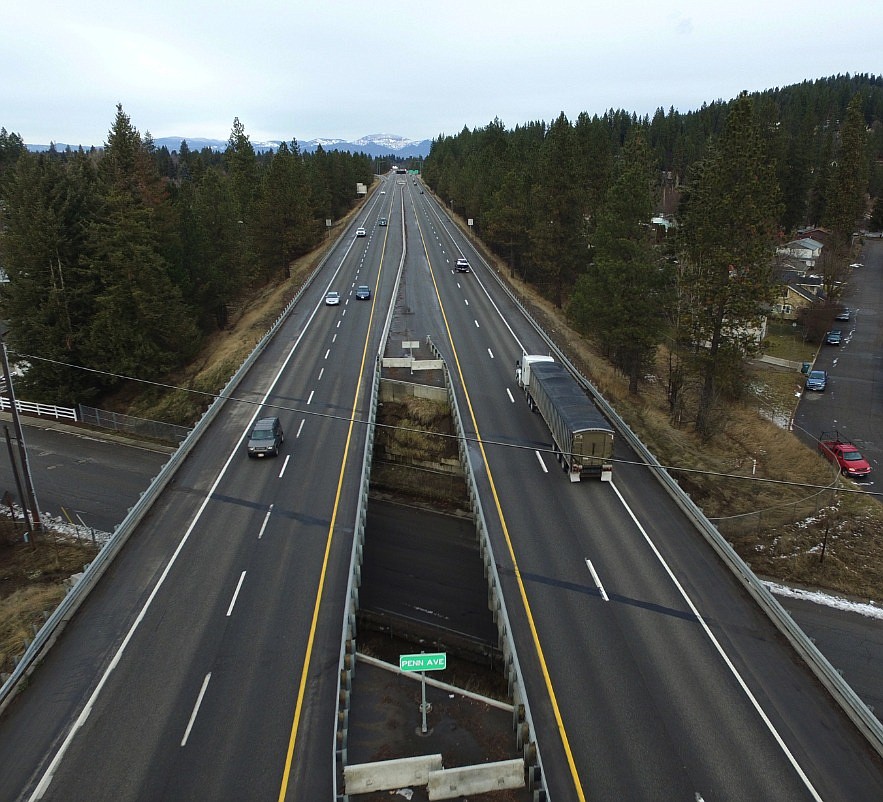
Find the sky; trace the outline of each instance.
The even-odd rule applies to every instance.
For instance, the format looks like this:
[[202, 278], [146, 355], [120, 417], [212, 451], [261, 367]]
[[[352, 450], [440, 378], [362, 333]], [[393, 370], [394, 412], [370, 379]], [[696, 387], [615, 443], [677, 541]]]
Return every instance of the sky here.
[[264, 0], [230, 4], [197, 0], [158, 0], [138, 4], [104, 0], [4, 4], [0, 35], [0, 126], [32, 144], [100, 145], [105, 142], [119, 103], [141, 134], [227, 140], [238, 117], [252, 142], [324, 138], [354, 139], [383, 132], [419, 141], [486, 125], [497, 118], [509, 129], [531, 121], [599, 114], [611, 108], [652, 115], [657, 108], [690, 111], [715, 100], [844, 73], [883, 74], [883, 2], [879, 0], [680, 0], [603, 0], [445, 0], [377, 3]]

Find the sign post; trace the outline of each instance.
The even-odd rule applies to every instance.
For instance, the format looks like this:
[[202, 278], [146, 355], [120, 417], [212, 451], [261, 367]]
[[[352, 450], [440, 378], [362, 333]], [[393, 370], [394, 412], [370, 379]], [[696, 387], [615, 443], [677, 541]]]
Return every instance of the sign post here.
[[421, 671], [421, 706], [422, 722], [421, 733], [425, 735], [427, 731], [426, 715], [427, 711], [425, 677], [425, 671], [444, 670], [446, 667], [446, 653], [419, 653], [421, 654], [400, 655], [400, 670], [404, 672]]

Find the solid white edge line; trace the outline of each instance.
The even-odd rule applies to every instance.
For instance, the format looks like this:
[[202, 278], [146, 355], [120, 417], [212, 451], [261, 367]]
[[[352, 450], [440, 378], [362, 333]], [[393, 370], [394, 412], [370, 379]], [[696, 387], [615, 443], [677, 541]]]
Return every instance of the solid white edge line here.
[[587, 557], [585, 562], [602, 597], [605, 602], [609, 602], [609, 598], [592, 563]]
[[244, 569], [241, 574], [232, 598], [230, 604], [226, 613], [226, 617], [230, 617], [242, 585], [246, 574]]
[[537, 458], [541, 468], [542, 468], [543, 472], [548, 474], [548, 469], [543, 460], [539, 450], [535, 450], [535, 454]]
[[181, 747], [185, 746], [199, 710], [202, 701], [211, 677], [211, 671], [205, 677], [196, 701], [183, 737], [181, 743]]
[[[214, 494], [239, 451], [248, 430], [247, 427], [240, 439], [231, 451], [222, 468], [219, 472], [146, 600], [82, 710], [29, 798], [29, 802], [41, 799], [50, 785], [59, 766], [77, 733], [89, 717], [94, 704], [126, 650], [140, 624], [143, 620], [200, 520], [202, 515], [209, 503], [213, 500]], [[299, 334], [261, 401], [261, 406], [265, 403], [277, 381], [286, 369], [306, 331], [308, 326], [321, 307], [317, 306]], [[251, 420], [249, 428], [260, 413], [257, 410]]]
[[771, 721], [712, 632], [694, 604], [633, 512], [614, 483], [609, 483], [628, 513], [682, 597], [693, 613], [707, 636], [718, 652], [747, 697], [813, 798], [818, 802], [822, 802], [822, 798], [818, 793]]

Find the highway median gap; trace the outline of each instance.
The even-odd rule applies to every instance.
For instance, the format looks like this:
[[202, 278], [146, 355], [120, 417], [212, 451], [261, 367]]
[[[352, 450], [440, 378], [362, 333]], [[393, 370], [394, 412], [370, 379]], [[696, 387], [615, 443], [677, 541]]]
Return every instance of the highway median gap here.
[[[343, 742], [346, 794], [354, 794], [348, 767], [439, 754], [448, 770], [520, 761], [518, 789], [494, 791], [494, 801], [529, 802], [517, 725], [509, 697], [496, 622], [488, 604], [488, 586], [458, 451], [458, 444], [445, 389], [402, 381], [383, 382], [378, 417], [378, 437], [374, 449], [359, 593], [357, 670], [353, 671], [346, 731]], [[425, 679], [427, 730], [421, 732], [421, 673]], [[413, 789], [412, 802], [444, 796], [429, 796], [427, 782]], [[388, 799], [389, 793], [375, 790], [359, 800]], [[444, 785], [460, 786], [459, 775], [449, 775]], [[504, 788], [495, 774], [489, 787]]]

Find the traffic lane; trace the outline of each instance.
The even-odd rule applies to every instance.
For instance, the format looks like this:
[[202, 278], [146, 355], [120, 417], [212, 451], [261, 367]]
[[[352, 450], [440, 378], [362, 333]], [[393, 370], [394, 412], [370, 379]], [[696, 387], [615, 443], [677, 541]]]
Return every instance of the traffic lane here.
[[[171, 449], [138, 444], [127, 439], [116, 439], [109, 432], [106, 437], [100, 433], [23, 418], [24, 435], [35, 491], [41, 512], [68, 521], [65, 510], [76, 525], [107, 532], [114, 530], [170, 457]], [[0, 487], [18, 499], [18, 491], [8, 459], [0, 459]], [[8, 413], [2, 417], [13, 435]]]
[[201, 456], [206, 446], [210, 451], [215, 445], [208, 436], [199, 443], [139, 527], [135, 531], [60, 634], [30, 679], [26, 691], [14, 698], [0, 721], [0, 764], [3, 774], [0, 787], [30, 790], [48, 766], [65, 734], [75, 720], [176, 548], [191, 516], [196, 512], [216, 471], [207, 469]]
[[[39, 675], [47, 680], [41, 703], [34, 703], [38, 697], [34, 689], [40, 682], [32, 681], [30, 692], [22, 695], [20, 710], [31, 709], [31, 715], [8, 716], [28, 735], [2, 741], [17, 758], [5, 763], [19, 769], [18, 778], [39, 775], [52, 755], [49, 745], [58, 738], [54, 733], [67, 726], [98, 680], [100, 670], [127, 629], [177, 544], [180, 533], [186, 529], [187, 515], [193, 513], [216, 476], [215, 466], [226, 459], [232, 438], [241, 436], [245, 422], [255, 411], [247, 405], [228, 404], [191, 453], [165, 493], [154, 506], [146, 520], [155, 527], [155, 531], [135, 533], [106, 576], [119, 572], [120, 581], [117, 585], [103, 581], [87, 600], [65, 634], [79, 632], [79, 637], [66, 639], [64, 635], [44, 662]], [[288, 322], [279, 336], [267, 345], [254, 371], [250, 371], [238, 392], [258, 398], [258, 393], [251, 391], [253, 376], [260, 383], [266, 379], [266, 363], [280, 367], [278, 361], [287, 357], [292, 345], [284, 332], [298, 325], [297, 320]], [[77, 686], [70, 694], [56, 694], [51, 687], [71, 687], [70, 674], [64, 666], [78, 665]], [[44, 749], [31, 749], [24, 753], [16, 748], [19, 743], [44, 743]], [[56, 672], [48, 668], [57, 655], [60, 661]], [[108, 607], [101, 607], [101, 599], [113, 597]], [[69, 643], [69, 650], [58, 648]], [[72, 653], [79, 656], [67, 659]], [[107, 588], [106, 595], [99, 592]]]
[[[236, 787], [261, 797], [277, 793], [291, 725], [295, 679], [301, 675], [330, 519], [318, 518], [313, 511], [328, 506], [321, 498], [335, 492], [316, 470], [269, 481], [278, 487], [269, 519], [253, 499], [234, 499], [222, 492], [211, 500], [155, 603], [148, 611], [61, 765], [46, 798], [85, 798], [97, 784], [94, 776], [81, 773], [85, 760], [96, 769], [104, 798], [243, 798], [229, 792]], [[242, 455], [249, 474], [246, 485], [255, 486], [257, 469], [269, 474], [270, 461], [249, 461]], [[323, 693], [311, 696], [310, 703], [333, 705], [337, 685], [327, 682]], [[197, 721], [185, 745], [181, 742], [202, 692]], [[336, 449], [328, 435], [321, 437], [329, 456]], [[332, 739], [333, 715], [328, 714], [326, 744]], [[342, 608], [333, 617], [337, 630], [337, 654]], [[317, 777], [304, 768], [302, 782], [315, 782]], [[323, 776], [327, 784], [331, 767], [329, 750]], [[324, 668], [317, 674], [320, 681], [329, 674]]]
[[[482, 389], [495, 386], [492, 381], [483, 381], [481, 384]], [[453, 323], [451, 328], [459, 332], [463, 331], [463, 327], [458, 327]], [[488, 408], [482, 403], [476, 402], [477, 407], [483, 410]], [[462, 350], [470, 351], [471, 342], [464, 345]], [[502, 419], [500, 415], [490, 415], [489, 417], [498, 421]], [[677, 758], [670, 761], [670, 765], [679, 765]], [[476, 357], [479, 350], [477, 346], [473, 350], [473, 358]], [[464, 356], [462, 358], [464, 363], [471, 361]], [[541, 640], [543, 636], [544, 630], [540, 627]], [[640, 754], [643, 750], [636, 750], [636, 754]], [[487, 370], [483, 374], [487, 379]], [[505, 494], [501, 493], [501, 497], [506, 498]], [[492, 396], [493, 392], [489, 390], [489, 395]], [[523, 565], [520, 570], [524, 570]], [[548, 740], [543, 742], [548, 744]], [[484, 434], [484, 430], [482, 430], [483, 436]], [[515, 491], [517, 495], [517, 491]]]
[[[487, 388], [494, 388], [496, 385], [492, 382], [484, 381], [480, 386], [481, 390], [486, 390], [486, 396], [490, 399], [498, 394], [492, 389]], [[496, 414], [489, 416], [494, 420], [499, 422], [505, 420], [505, 415]], [[473, 352], [473, 355], [480, 353], [481, 350], [477, 345]], [[759, 761], [755, 758], [754, 765], [763, 765], [763, 761]], [[483, 403], [477, 403], [477, 407], [482, 407]], [[482, 432], [483, 436], [488, 437], [484, 430]], [[464, 349], [468, 352], [470, 350], [468, 346]], [[544, 437], [548, 437], [548, 433], [545, 433]], [[466, 358], [464, 357], [463, 361], [466, 362]], [[487, 375], [486, 371], [484, 375]], [[549, 443], [550, 447], [551, 443]], [[719, 571], [720, 567], [718, 567]]]
[[825, 799], [883, 798], [883, 763], [777, 630], [699, 534], [688, 524], [662, 487], [648, 476], [649, 467], [621, 463], [616, 469], [616, 483], [634, 512], [653, 536], [654, 542], [741, 676], [815, 787]]
[[879, 715], [883, 708], [883, 686], [880, 681], [880, 667], [883, 663], [883, 620], [803, 599], [777, 595], [777, 599], [835, 668], [839, 670], [865, 704]]
[[[673, 797], [708, 796], [715, 789], [726, 788], [730, 799], [763, 798], [802, 799], [806, 795], [795, 774], [789, 774], [770, 737], [689, 608], [635, 525], [623, 521], [621, 505], [609, 486], [598, 481], [572, 484], [557, 470], [532, 483], [537, 501], [519, 512], [519, 530], [511, 532], [517, 558], [574, 755], [578, 775], [589, 798], [659, 798], [660, 788]], [[502, 498], [511, 498], [516, 489], [505, 485], [518, 471], [513, 467], [499, 481]], [[541, 533], [542, 537], [519, 537], [520, 529]], [[604, 738], [591, 737], [603, 727]]]

